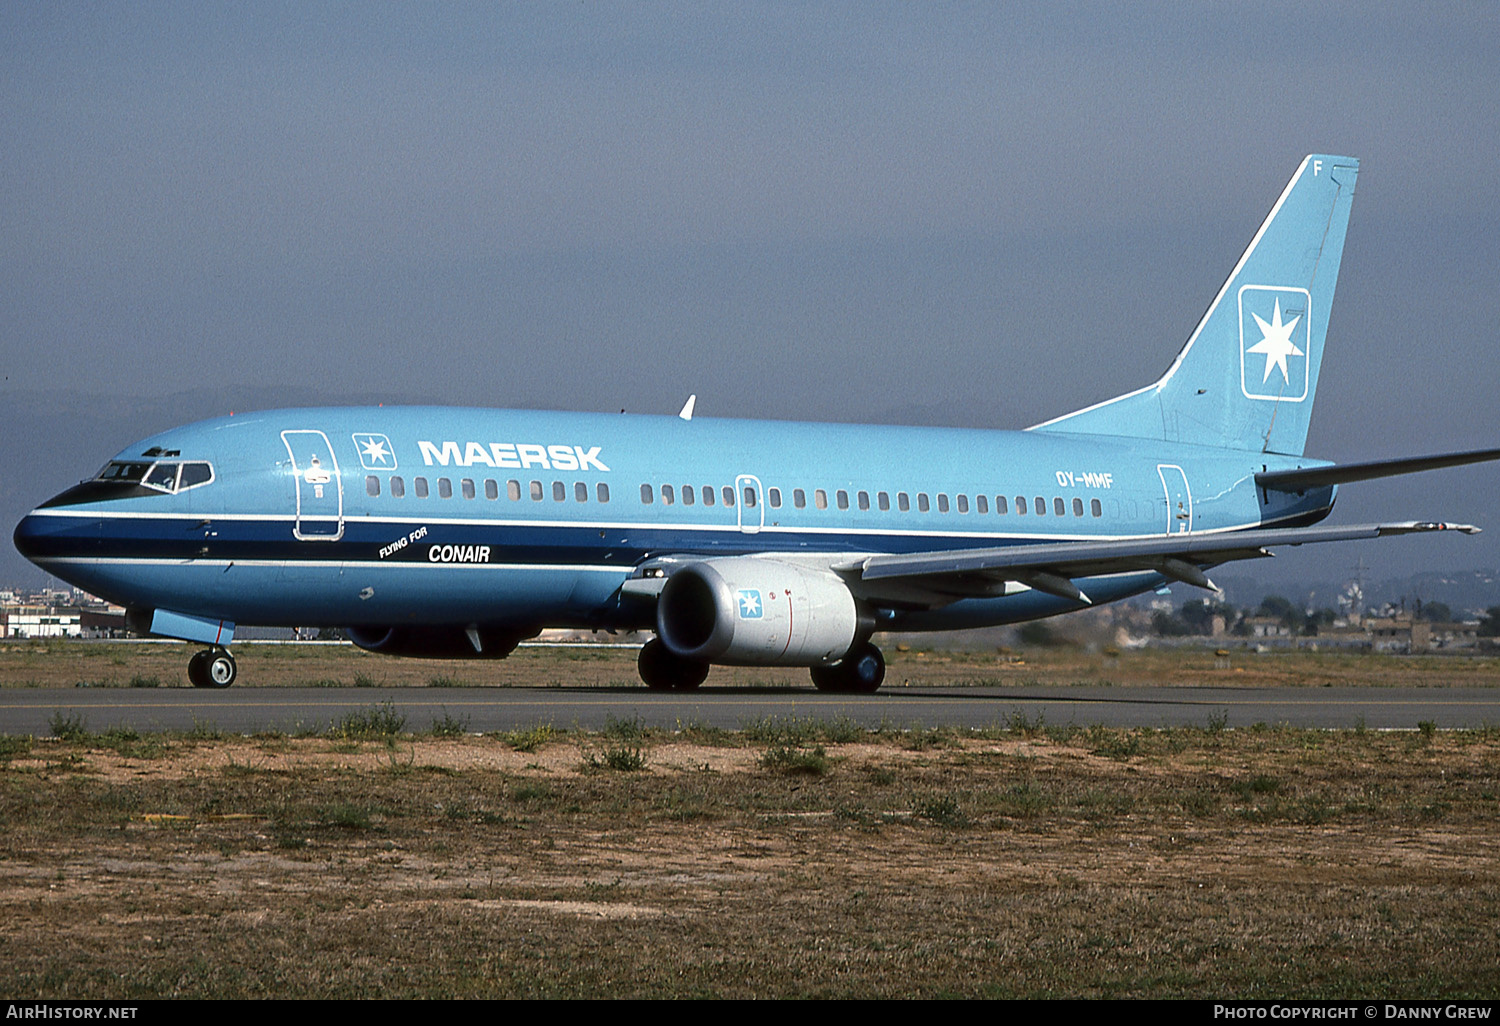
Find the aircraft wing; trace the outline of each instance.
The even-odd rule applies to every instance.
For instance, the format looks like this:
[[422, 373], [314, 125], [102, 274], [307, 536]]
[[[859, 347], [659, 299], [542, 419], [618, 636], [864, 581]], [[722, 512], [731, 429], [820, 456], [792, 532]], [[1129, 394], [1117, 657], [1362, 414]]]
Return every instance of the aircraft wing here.
[[1089, 604], [1091, 600], [1073, 583], [1074, 579], [1128, 572], [1153, 571], [1194, 586], [1218, 591], [1202, 570], [1229, 561], [1270, 556], [1270, 547], [1340, 541], [1436, 531], [1479, 532], [1473, 525], [1424, 522], [1331, 527], [1254, 529], [1210, 534], [1189, 534], [1095, 542], [1085, 541], [871, 556], [836, 564], [833, 569], [848, 576], [863, 595], [920, 601], [922, 595], [951, 601], [964, 597], [1005, 594], [1004, 583], [1013, 581], [1041, 591]]

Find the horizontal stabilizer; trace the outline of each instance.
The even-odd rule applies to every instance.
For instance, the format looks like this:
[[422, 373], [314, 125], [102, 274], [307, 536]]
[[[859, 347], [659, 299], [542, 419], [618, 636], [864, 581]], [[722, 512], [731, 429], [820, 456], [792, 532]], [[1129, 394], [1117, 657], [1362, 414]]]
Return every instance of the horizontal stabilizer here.
[[1500, 459], [1500, 449], [1486, 449], [1429, 456], [1263, 472], [1255, 475], [1256, 486], [1284, 492], [1302, 492], [1313, 488], [1477, 463]]

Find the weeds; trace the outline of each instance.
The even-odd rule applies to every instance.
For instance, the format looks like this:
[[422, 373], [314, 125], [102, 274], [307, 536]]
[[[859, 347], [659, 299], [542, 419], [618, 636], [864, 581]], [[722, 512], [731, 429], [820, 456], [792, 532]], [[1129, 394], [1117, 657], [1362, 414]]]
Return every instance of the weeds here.
[[951, 795], [943, 795], [925, 799], [917, 803], [912, 813], [919, 818], [927, 820], [936, 825], [951, 829], [961, 829], [971, 825], [971, 821], [956, 798]]
[[228, 735], [211, 722], [198, 721], [195, 717], [193, 727], [182, 734], [184, 740], [199, 741], [217, 741], [225, 739]]
[[53, 713], [49, 721], [49, 728], [52, 736], [62, 740], [80, 742], [87, 741], [89, 737], [84, 718], [81, 714], [65, 714], [60, 709]]
[[0, 735], [0, 762], [8, 761], [12, 759], [29, 755], [35, 740], [29, 735], [20, 736]]
[[825, 749], [821, 744], [809, 749], [777, 745], [768, 749], [761, 757], [761, 765], [768, 770], [785, 775], [802, 776], [822, 776], [829, 772], [831, 765]]
[[330, 726], [328, 733], [330, 737], [345, 740], [366, 740], [391, 738], [404, 731], [407, 717], [394, 711], [391, 703], [387, 702], [365, 710], [351, 711]]
[[465, 716], [460, 718], [453, 717], [444, 707], [442, 717], [433, 721], [429, 732], [432, 736], [448, 738], [465, 736], [469, 731], [469, 718]]
[[494, 735], [514, 750], [524, 753], [533, 753], [549, 742], [553, 740], [557, 732], [550, 723], [506, 732], [501, 732]]
[[647, 756], [641, 747], [627, 744], [610, 744], [595, 752], [591, 752], [585, 757], [584, 768], [590, 770], [606, 770], [624, 772], [635, 772], [645, 770], [647, 763]]
[[619, 720], [609, 715], [601, 732], [604, 737], [620, 741], [641, 741], [647, 736], [649, 729], [638, 716], [627, 720]]
[[769, 716], [741, 725], [741, 732], [746, 739], [753, 742], [785, 745], [804, 746], [812, 743], [845, 744], [863, 740], [869, 732], [848, 717], [839, 717], [833, 720]]

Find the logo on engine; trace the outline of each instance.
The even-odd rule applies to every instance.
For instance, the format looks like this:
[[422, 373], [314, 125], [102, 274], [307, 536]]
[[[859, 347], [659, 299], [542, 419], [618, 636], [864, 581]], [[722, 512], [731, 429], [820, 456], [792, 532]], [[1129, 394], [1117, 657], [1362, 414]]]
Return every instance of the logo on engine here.
[[741, 619], [758, 619], [763, 617], [763, 607], [760, 592], [754, 589], [742, 589], [737, 592], [737, 597], [739, 609], [739, 615]]

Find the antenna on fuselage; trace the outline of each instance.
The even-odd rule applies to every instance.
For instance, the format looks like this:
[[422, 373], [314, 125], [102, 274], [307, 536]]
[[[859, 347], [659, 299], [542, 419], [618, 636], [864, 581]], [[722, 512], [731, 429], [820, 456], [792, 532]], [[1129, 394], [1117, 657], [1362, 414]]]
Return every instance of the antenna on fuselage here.
[[696, 394], [690, 394], [687, 400], [678, 415], [681, 420], [688, 421], [692, 419], [696, 398]]

